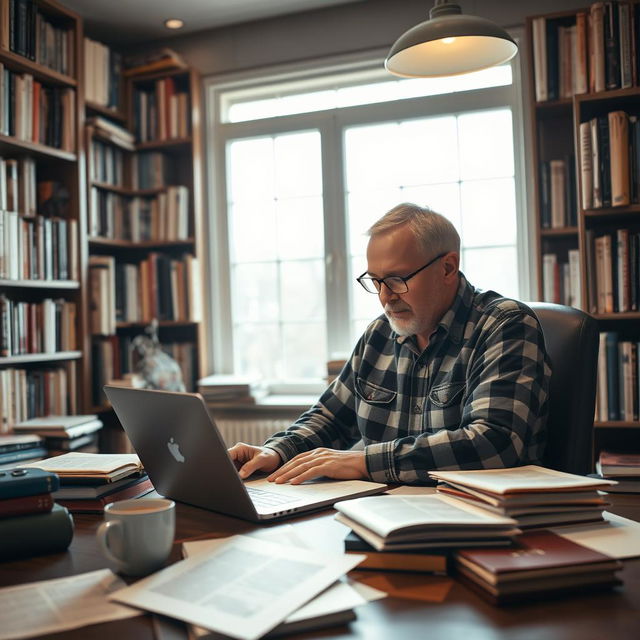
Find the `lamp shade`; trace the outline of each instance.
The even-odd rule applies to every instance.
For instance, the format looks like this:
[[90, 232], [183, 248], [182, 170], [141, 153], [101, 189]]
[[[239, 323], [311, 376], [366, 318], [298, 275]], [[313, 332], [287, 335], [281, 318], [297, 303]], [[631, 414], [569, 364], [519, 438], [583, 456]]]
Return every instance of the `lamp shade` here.
[[430, 19], [408, 30], [393, 44], [385, 61], [386, 69], [396, 75], [407, 77], [434, 77], [454, 75], [476, 71], [506, 62], [517, 53], [517, 44], [506, 31], [489, 20], [475, 16], [463, 15], [458, 5], [446, 2], [437, 2], [435, 7], [430, 11]]

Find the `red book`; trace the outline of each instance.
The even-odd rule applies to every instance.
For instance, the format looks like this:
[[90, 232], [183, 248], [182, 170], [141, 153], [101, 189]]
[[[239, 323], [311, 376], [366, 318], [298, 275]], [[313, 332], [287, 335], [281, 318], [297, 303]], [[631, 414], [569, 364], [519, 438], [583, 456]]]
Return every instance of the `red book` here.
[[7, 498], [0, 500], [0, 518], [37, 513], [44, 513], [52, 511], [54, 501], [50, 493], [42, 494]]

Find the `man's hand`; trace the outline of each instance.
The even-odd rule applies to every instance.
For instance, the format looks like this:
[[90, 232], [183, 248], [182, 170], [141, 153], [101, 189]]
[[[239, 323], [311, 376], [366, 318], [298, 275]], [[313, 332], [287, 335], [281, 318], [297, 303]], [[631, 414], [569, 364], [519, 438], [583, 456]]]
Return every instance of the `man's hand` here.
[[228, 450], [229, 455], [236, 466], [242, 479], [246, 478], [256, 471], [271, 472], [278, 468], [282, 461], [280, 456], [275, 450], [265, 447], [254, 446], [243, 443], [238, 443]]
[[293, 486], [311, 479], [323, 476], [342, 480], [368, 478], [364, 451], [345, 451], [323, 448], [318, 448], [307, 452], [299, 454], [287, 462], [279, 469], [268, 476], [267, 480], [281, 484], [289, 481]]

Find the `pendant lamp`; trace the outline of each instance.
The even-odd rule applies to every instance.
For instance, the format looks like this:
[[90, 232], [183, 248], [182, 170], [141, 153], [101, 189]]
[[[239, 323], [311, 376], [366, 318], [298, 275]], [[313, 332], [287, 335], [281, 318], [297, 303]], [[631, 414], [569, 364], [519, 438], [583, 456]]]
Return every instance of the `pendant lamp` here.
[[436, 0], [434, 7], [430, 11], [428, 20], [417, 25], [406, 32], [393, 44], [385, 61], [386, 69], [396, 75], [407, 77], [436, 77], [463, 74], [501, 64], [511, 59], [517, 52], [517, 45], [510, 35], [503, 29], [487, 19], [463, 14], [459, 5], [445, 0]]

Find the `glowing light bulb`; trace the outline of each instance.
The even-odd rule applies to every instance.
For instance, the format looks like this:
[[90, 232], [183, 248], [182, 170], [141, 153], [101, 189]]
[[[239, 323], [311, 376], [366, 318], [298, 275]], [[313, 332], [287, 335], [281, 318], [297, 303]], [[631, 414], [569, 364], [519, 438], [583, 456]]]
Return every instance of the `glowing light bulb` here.
[[442, 43], [447, 44], [451, 44], [455, 42], [456, 38], [454, 37], [448, 37], [442, 39]]

